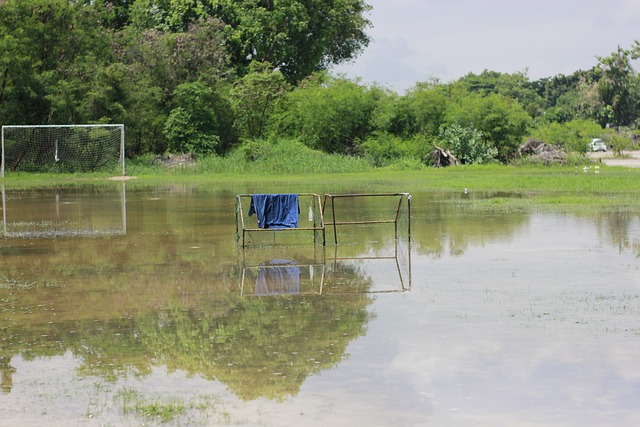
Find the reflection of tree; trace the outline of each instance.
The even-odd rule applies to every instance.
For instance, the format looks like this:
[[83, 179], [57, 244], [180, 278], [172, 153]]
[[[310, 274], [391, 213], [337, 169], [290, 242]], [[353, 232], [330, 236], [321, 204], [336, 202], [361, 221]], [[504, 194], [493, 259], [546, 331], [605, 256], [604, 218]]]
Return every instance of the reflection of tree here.
[[[110, 381], [128, 375], [147, 376], [154, 366], [163, 366], [224, 383], [242, 399], [279, 398], [295, 394], [306, 377], [339, 363], [349, 342], [363, 334], [370, 316], [366, 309], [372, 300], [367, 294], [287, 296], [241, 299], [238, 294], [239, 265], [232, 230], [232, 219], [225, 205], [211, 207], [211, 195], [180, 192], [175, 197], [156, 200], [155, 193], [145, 194], [145, 209], [130, 191], [127, 204], [128, 235], [86, 239], [65, 239], [13, 240], [0, 249], [0, 320], [1, 369], [4, 391], [11, 388], [13, 370], [9, 361], [18, 354], [27, 361], [38, 357], [64, 355], [67, 351], [83, 359], [79, 375], [98, 375]], [[360, 271], [340, 271], [339, 286], [361, 292], [371, 283]], [[157, 209], [150, 209], [148, 199], [152, 200]]]
[[603, 238], [608, 240], [621, 252], [627, 250], [631, 250], [638, 257], [640, 257], [640, 239], [637, 232], [640, 225], [640, 217], [637, 213], [625, 212], [613, 212], [609, 213], [599, 213], [595, 215], [597, 222], [599, 232]]
[[[34, 289], [12, 292], [11, 304], [25, 308], [23, 314], [2, 329], [3, 336], [12, 338], [2, 342], [7, 361], [17, 353], [26, 359], [63, 354], [68, 351], [84, 360], [78, 372], [82, 375], [97, 375], [110, 380], [127, 375], [143, 376], [149, 374], [154, 366], [166, 366], [170, 371], [179, 370], [208, 379], [221, 381], [241, 399], [254, 399], [260, 397], [279, 399], [296, 393], [306, 377], [340, 363], [349, 342], [363, 334], [370, 316], [367, 310], [371, 298], [365, 294], [342, 296], [321, 295], [242, 299], [226, 278], [238, 276], [219, 272], [214, 278], [216, 291], [205, 295], [197, 284], [183, 283], [184, 298], [180, 301], [173, 292], [152, 294], [153, 306], [146, 306], [141, 295], [147, 287], [129, 290], [130, 294], [120, 299], [120, 305], [105, 312], [91, 292], [80, 293], [74, 303], [80, 310], [72, 321], [70, 313], [59, 319], [54, 315], [28, 313], [37, 302], [31, 299]], [[41, 298], [48, 293], [54, 302], [59, 301], [70, 289], [37, 289]], [[351, 271], [344, 285], [362, 289], [357, 273]], [[199, 292], [200, 299], [188, 296], [190, 288]], [[9, 370], [3, 368], [3, 377], [11, 378]], [[96, 321], [96, 317], [108, 316], [101, 321]]]
[[462, 255], [469, 246], [474, 245], [481, 246], [489, 242], [507, 239], [516, 231], [528, 223], [529, 217], [518, 201], [522, 196], [518, 194], [492, 193], [477, 192], [473, 194], [462, 193], [435, 193], [420, 195], [429, 199], [424, 200], [414, 197], [414, 212], [412, 228], [412, 240], [415, 248], [418, 252], [435, 256], [440, 256], [448, 251], [452, 255]]
[[343, 358], [347, 344], [363, 333], [369, 316], [366, 310], [368, 298], [360, 295], [347, 301], [328, 297], [310, 296], [291, 298], [252, 298], [241, 300], [221, 319], [202, 314], [200, 319], [189, 313], [174, 311], [168, 316], [173, 319], [159, 328], [155, 322], [141, 326], [149, 329], [141, 332], [142, 339], [149, 351], [171, 370], [178, 369], [210, 379], [215, 379], [224, 383], [241, 399], [254, 399], [259, 397], [280, 398], [296, 394], [301, 384], [308, 376], [335, 365]]
[[[19, 331], [20, 339], [5, 348], [5, 352], [13, 349], [27, 359], [42, 355], [64, 354], [67, 350], [84, 359], [79, 372], [84, 375], [98, 375], [112, 380], [125, 375], [148, 375], [153, 366], [166, 366], [169, 371], [179, 370], [208, 379], [221, 381], [241, 399], [255, 399], [261, 397], [277, 399], [296, 394], [300, 386], [307, 377], [337, 364], [344, 358], [347, 345], [354, 339], [363, 334], [370, 316], [366, 309], [371, 300], [364, 293], [348, 297], [310, 296], [234, 299], [225, 308], [165, 309], [134, 318], [113, 320], [100, 323], [88, 321], [52, 326], [46, 333], [36, 325], [5, 331], [14, 337]], [[11, 366], [9, 357], [1, 356], [0, 361], [3, 377], [3, 390], [10, 391]]]
[[15, 372], [15, 368], [10, 365], [10, 357], [0, 356], [0, 382], [1, 388], [3, 393], [8, 393], [12, 390], [13, 382], [13, 373]]

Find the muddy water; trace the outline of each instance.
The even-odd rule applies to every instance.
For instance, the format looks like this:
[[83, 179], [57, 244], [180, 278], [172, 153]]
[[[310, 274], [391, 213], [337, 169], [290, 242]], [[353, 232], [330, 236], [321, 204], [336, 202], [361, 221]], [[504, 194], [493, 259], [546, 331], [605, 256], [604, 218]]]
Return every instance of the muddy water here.
[[[3, 237], [0, 242], [0, 426], [147, 425], [348, 426], [420, 426], [424, 425], [473, 426], [636, 426], [640, 421], [640, 367], [640, 215], [625, 213], [566, 213], [504, 208], [503, 200], [521, 197], [516, 194], [412, 194], [412, 244], [397, 246], [384, 229], [359, 229], [353, 241], [336, 246], [257, 247], [239, 251], [235, 239], [234, 195], [245, 190], [221, 190], [184, 186], [127, 188], [121, 184], [108, 188], [82, 187], [4, 192]], [[354, 217], [364, 208], [352, 206]]]

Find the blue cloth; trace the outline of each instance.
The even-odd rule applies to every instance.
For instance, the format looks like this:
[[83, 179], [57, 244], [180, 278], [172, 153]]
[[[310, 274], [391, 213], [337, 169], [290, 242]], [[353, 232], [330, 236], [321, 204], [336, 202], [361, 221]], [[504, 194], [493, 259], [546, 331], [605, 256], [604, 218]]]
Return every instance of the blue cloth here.
[[253, 194], [251, 200], [248, 216], [256, 214], [259, 228], [298, 228], [299, 207], [297, 194]]
[[255, 286], [254, 295], [261, 296], [284, 294], [300, 294], [300, 279], [301, 273], [300, 268], [295, 261], [275, 259], [262, 264], [259, 268]]

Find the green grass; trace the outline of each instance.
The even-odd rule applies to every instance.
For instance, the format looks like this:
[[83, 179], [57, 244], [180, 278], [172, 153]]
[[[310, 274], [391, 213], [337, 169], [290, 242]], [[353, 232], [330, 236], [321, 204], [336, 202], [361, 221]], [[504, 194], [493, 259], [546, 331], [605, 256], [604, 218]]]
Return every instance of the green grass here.
[[[452, 192], [471, 191], [518, 193], [527, 199], [527, 203], [542, 207], [585, 206], [630, 210], [640, 207], [640, 169], [600, 166], [598, 170], [586, 158], [574, 159], [571, 166], [544, 166], [531, 164], [460, 166], [439, 169], [422, 166], [416, 160], [404, 159], [384, 168], [375, 168], [363, 159], [341, 155], [320, 153], [294, 141], [253, 143], [238, 149], [225, 158], [215, 156], [197, 159], [193, 165], [171, 167], [155, 162], [152, 155], [127, 161], [127, 175], [137, 177], [127, 182], [127, 188], [168, 183], [186, 183], [214, 188], [259, 186], [266, 191], [280, 191], [284, 188], [313, 188], [315, 192], [340, 192], [344, 189], [362, 189], [367, 191]], [[64, 185], [111, 185], [109, 173], [75, 174], [37, 174], [7, 172], [6, 177], [0, 181], [7, 188], [28, 188]], [[509, 203], [517, 203], [510, 196]]]

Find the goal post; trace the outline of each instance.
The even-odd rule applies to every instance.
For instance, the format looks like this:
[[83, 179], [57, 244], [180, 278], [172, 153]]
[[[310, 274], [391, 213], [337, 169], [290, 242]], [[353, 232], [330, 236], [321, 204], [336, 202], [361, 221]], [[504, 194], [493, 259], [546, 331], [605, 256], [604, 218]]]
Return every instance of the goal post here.
[[125, 175], [125, 133], [123, 124], [90, 124], [86, 125], [3, 125], [1, 131], [1, 146], [2, 158], [0, 168], [0, 176], [4, 177], [6, 171], [41, 172], [62, 172], [66, 173], [108, 171]]

